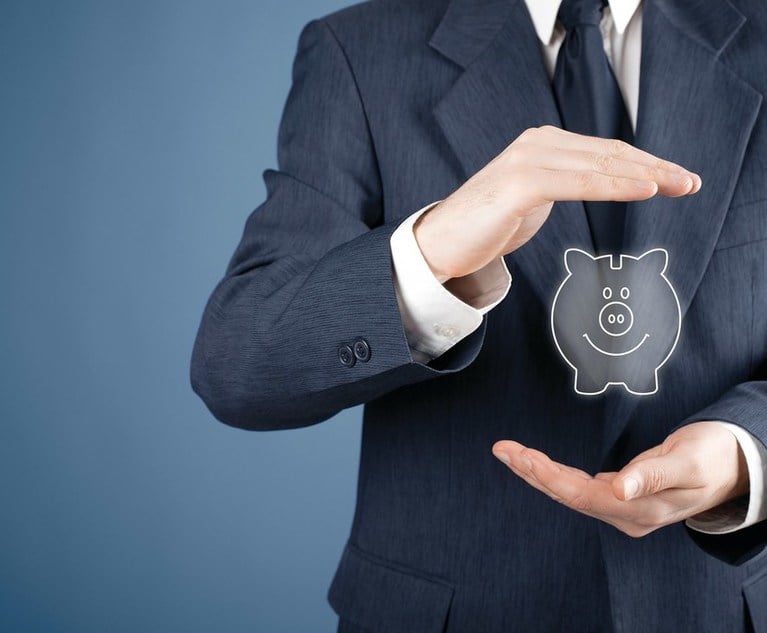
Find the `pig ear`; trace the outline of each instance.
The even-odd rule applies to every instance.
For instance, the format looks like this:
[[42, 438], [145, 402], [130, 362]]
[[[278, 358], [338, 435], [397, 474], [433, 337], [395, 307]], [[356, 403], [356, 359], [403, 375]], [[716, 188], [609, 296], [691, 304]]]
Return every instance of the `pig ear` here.
[[579, 272], [581, 270], [585, 270], [592, 266], [595, 261], [594, 257], [585, 251], [575, 248], [570, 248], [565, 251], [564, 260], [566, 270], [571, 274]]
[[665, 273], [668, 263], [668, 254], [666, 250], [661, 248], [655, 248], [641, 255], [638, 259], [642, 261], [644, 265], [650, 267], [653, 271], [657, 270], [661, 273]]

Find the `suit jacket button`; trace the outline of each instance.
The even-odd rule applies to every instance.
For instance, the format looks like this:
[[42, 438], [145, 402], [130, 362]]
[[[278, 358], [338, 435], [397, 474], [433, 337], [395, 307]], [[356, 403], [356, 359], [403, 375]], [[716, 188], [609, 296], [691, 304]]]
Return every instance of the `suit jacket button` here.
[[341, 364], [347, 367], [353, 367], [356, 361], [354, 353], [351, 347], [345, 344], [338, 348], [338, 356]]
[[354, 341], [353, 346], [354, 354], [357, 359], [362, 362], [366, 362], [370, 359], [371, 353], [370, 347], [367, 341], [363, 338], [359, 338]]

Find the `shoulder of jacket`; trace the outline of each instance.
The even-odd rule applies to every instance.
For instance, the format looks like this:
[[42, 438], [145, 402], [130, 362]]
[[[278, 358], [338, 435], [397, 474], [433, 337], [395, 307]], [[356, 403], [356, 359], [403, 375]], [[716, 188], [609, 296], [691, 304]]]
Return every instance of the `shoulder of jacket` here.
[[324, 22], [341, 41], [363, 39], [373, 34], [394, 34], [432, 32], [436, 27], [447, 9], [450, 0], [367, 0], [322, 16], [318, 20]]

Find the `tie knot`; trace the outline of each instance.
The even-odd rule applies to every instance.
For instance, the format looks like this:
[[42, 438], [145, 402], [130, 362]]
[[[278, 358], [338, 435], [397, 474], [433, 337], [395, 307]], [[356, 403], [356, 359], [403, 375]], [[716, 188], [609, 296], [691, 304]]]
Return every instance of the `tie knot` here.
[[559, 20], [567, 31], [577, 25], [589, 25], [598, 26], [601, 20], [603, 8], [607, 4], [607, 0], [562, 0], [558, 13]]

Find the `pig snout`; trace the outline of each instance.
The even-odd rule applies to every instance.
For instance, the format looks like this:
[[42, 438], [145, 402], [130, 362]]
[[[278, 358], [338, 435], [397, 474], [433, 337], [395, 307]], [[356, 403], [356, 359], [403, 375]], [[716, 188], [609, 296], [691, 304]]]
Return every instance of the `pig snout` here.
[[626, 334], [632, 328], [634, 319], [632, 310], [624, 303], [620, 301], [614, 301], [606, 304], [601, 310], [599, 314], [599, 323], [602, 330], [608, 335], [617, 337]]

